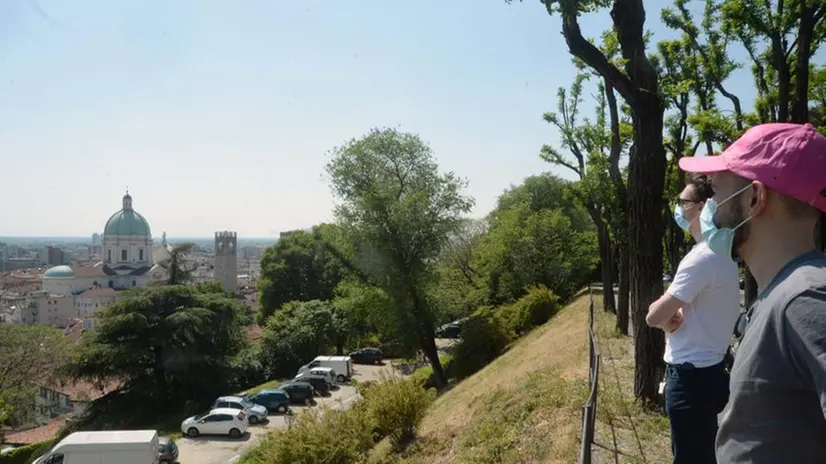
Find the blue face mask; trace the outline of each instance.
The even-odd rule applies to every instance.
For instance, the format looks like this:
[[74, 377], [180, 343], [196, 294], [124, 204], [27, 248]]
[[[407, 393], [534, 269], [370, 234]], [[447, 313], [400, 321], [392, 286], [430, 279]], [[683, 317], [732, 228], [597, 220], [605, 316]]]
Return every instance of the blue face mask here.
[[675, 206], [673, 213], [674, 219], [677, 225], [683, 230], [687, 232], [689, 231], [690, 225], [691, 222], [685, 218], [684, 210], [678, 202]]
[[752, 217], [747, 218], [733, 228], [718, 228], [714, 221], [714, 218], [719, 207], [747, 190], [752, 185], [749, 185], [734, 193], [722, 201], [718, 204], [714, 199], [707, 199], [700, 216], [700, 226], [703, 239], [706, 244], [714, 253], [731, 259], [732, 248], [736, 230], [748, 222]]

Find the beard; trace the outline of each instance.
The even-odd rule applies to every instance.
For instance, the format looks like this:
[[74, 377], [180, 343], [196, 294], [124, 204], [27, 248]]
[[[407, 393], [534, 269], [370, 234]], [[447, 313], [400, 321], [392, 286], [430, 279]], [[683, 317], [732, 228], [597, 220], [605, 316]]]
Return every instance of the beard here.
[[732, 206], [732, 210], [728, 216], [720, 220], [720, 227], [727, 228], [734, 228], [740, 225], [740, 227], [735, 230], [732, 245], [731, 254], [732, 260], [738, 260], [741, 256], [741, 250], [743, 246], [747, 241], [750, 235], [750, 221], [743, 223], [746, 219], [742, 206], [739, 202], [735, 202]]

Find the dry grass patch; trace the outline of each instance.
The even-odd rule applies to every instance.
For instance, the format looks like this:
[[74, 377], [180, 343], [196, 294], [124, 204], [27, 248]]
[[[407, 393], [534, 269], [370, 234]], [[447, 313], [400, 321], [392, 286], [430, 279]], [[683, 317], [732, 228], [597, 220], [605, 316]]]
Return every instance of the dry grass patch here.
[[470, 463], [515, 463], [532, 462], [567, 463], [576, 462], [579, 447], [580, 409], [587, 396], [587, 322], [588, 298], [587, 294], [576, 299], [557, 314], [546, 324], [517, 341], [511, 349], [481, 371], [466, 379], [438, 398], [431, 407], [419, 431], [419, 437], [405, 452], [393, 455], [385, 444], [380, 444], [371, 455], [370, 464], [404, 463], [411, 464]]

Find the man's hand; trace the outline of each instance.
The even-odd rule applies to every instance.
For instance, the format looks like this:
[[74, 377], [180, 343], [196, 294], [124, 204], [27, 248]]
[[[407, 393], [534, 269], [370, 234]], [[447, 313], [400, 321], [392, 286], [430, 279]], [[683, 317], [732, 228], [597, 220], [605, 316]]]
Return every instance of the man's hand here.
[[683, 315], [683, 311], [681, 307], [666, 323], [662, 325], [663, 330], [667, 333], [672, 333], [678, 329], [682, 324], [684, 320]]

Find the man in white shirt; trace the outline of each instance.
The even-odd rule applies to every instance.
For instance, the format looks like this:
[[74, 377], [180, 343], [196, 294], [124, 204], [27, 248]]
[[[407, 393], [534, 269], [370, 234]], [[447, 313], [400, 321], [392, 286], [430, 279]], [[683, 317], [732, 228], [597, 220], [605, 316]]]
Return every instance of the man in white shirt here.
[[729, 379], [724, 367], [724, 359], [740, 309], [738, 267], [733, 261], [715, 253], [702, 242], [699, 217], [705, 202], [714, 195], [709, 179], [701, 174], [692, 177], [680, 195], [674, 216], [676, 222], [685, 230], [689, 231], [697, 242], [681, 262], [670, 286], [663, 296], [650, 305], [646, 320], [649, 326], [662, 328], [666, 333], [666, 345], [664, 359], [666, 363], [665, 404], [670, 421], [673, 463], [702, 464], [715, 462], [715, 438], [717, 431], [717, 416], [725, 407], [729, 393]]

